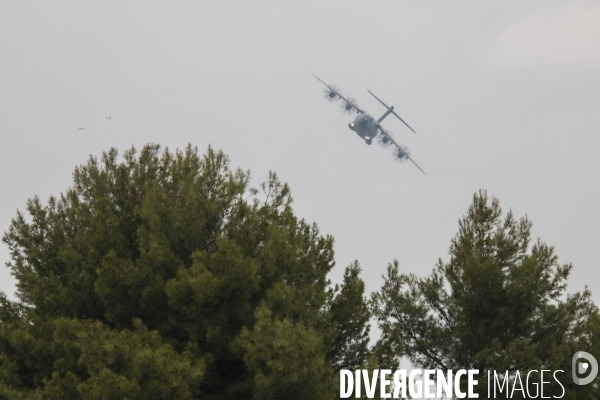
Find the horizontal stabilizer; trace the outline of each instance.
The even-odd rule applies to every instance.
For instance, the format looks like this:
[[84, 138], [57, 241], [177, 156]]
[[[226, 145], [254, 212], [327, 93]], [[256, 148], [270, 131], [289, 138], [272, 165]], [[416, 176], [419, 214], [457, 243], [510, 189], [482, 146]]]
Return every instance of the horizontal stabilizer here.
[[[394, 115], [402, 122], [412, 131], [415, 133], [417, 133], [394, 111], [393, 110], [390, 112]], [[369, 93], [374, 97], [383, 105], [389, 110], [391, 108], [388, 106], [370, 91], [368, 90]]]

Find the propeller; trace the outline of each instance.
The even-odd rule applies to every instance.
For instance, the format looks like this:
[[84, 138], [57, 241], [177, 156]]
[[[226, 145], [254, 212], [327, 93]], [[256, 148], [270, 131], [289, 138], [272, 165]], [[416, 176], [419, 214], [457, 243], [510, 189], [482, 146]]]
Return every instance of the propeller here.
[[345, 104], [341, 104], [340, 106], [342, 110], [345, 114], [351, 114], [353, 109], [356, 109], [357, 105], [356, 100], [352, 98], [348, 98], [345, 102]]
[[331, 85], [324, 89], [324, 98], [330, 102], [336, 101], [339, 96], [340, 89], [339, 87], [335, 85]]
[[405, 146], [400, 146], [398, 150], [393, 152], [393, 156], [395, 160], [402, 163], [408, 160], [410, 156], [410, 154], [409, 149]]
[[393, 136], [391, 132], [387, 131], [381, 130], [381, 133], [377, 136], [377, 140], [378, 144], [385, 148], [387, 148], [392, 145], [392, 141], [389, 139]]

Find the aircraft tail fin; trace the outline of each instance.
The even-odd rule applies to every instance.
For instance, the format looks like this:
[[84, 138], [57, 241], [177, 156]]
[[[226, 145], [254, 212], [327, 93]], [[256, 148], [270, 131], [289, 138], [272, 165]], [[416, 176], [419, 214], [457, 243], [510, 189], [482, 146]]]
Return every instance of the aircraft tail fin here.
[[387, 115], [392, 114], [394, 115], [402, 122], [412, 131], [415, 133], [417, 133], [394, 111], [394, 106], [388, 106], [370, 91], [368, 89], [367, 91], [384, 106], [388, 109], [378, 121], [379, 122], [381, 122]]

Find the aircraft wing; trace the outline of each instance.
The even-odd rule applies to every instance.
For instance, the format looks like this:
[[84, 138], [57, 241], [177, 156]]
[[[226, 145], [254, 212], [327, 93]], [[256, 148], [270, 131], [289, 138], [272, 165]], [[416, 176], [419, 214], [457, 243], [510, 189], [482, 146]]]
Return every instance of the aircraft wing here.
[[[398, 150], [404, 150], [392, 137], [391, 135], [390, 135], [382, 129], [380, 127], [379, 131], [380, 129], [381, 134], [385, 136], [389, 139], [392, 144], [396, 146]], [[427, 175], [425, 172], [408, 154], [405, 154], [406, 157], [422, 172], [426, 175]]]
[[335, 93], [335, 95], [339, 98], [343, 100], [348, 104], [358, 113], [364, 113], [364, 111], [360, 109], [355, 105], [349, 101], [339, 93], [339, 91], [334, 89], [332, 86], [326, 83], [315, 75], [313, 73], [313, 76], [326, 86], [331, 92]]

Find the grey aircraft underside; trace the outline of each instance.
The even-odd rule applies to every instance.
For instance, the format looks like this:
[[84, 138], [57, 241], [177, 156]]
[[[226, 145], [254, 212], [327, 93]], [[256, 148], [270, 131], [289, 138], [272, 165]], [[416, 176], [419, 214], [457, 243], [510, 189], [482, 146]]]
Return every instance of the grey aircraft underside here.
[[357, 113], [355, 119], [348, 124], [348, 127], [355, 132], [369, 145], [372, 144], [373, 139], [378, 138], [380, 144], [385, 147], [392, 145], [395, 146], [394, 154], [394, 158], [401, 162], [409, 160], [422, 172], [426, 174], [416, 163], [410, 156], [408, 149], [404, 146], [399, 145], [393, 138], [390, 132], [385, 130], [380, 124], [388, 115], [393, 114], [412, 131], [416, 133], [394, 110], [394, 106], [388, 106], [370, 91], [367, 91], [384, 106], [387, 108], [386, 112], [377, 120], [367, 113], [358, 107], [355, 100], [349, 97], [344, 97], [337, 86], [333, 85], [329, 85], [313, 74], [313, 76], [327, 87], [324, 91], [324, 97], [329, 101], [334, 101], [340, 99], [345, 102], [341, 105], [343, 111], [350, 114], [354, 111]]

